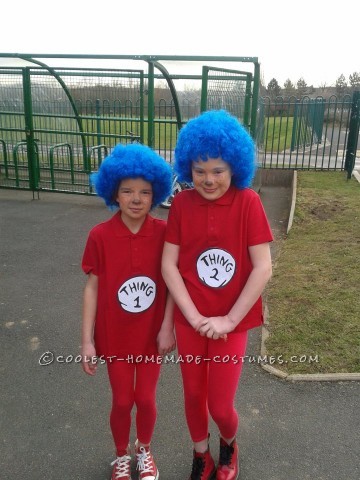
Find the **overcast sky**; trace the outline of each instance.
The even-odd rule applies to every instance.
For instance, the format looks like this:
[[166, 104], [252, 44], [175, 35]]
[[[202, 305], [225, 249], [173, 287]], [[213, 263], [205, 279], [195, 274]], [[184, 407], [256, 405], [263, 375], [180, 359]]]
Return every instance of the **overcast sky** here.
[[291, 0], [222, 0], [218, 1], [204, 0], [102, 0], [95, 2], [80, 0], [63, 0], [59, 3], [48, 0], [32, 0], [26, 3], [8, 0], [1, 5], [0, 52], [13, 53], [108, 54], [131, 55], [201, 55], [258, 57], [265, 86], [275, 77], [282, 87], [287, 77], [295, 84], [302, 76], [308, 85], [334, 85], [338, 77], [343, 73], [347, 81], [350, 74], [360, 71], [359, 39], [358, 22], [360, 7], [352, 0], [343, 0], [332, 5], [326, 0], [303, 0], [295, 2]]

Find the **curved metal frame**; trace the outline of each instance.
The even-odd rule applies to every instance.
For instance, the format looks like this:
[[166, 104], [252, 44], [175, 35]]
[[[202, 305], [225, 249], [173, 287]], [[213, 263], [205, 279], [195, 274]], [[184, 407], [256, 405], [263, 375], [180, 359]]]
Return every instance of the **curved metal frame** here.
[[84, 161], [84, 165], [85, 171], [89, 172], [90, 167], [87, 156], [87, 150], [86, 141], [82, 124], [82, 121], [76, 106], [68, 89], [65, 83], [53, 68], [49, 66], [44, 63], [34, 59], [25, 55], [19, 55], [18, 53], [17, 57], [35, 64], [47, 70], [60, 84], [69, 100], [74, 112], [75, 118], [78, 125], [81, 137], [83, 153]]

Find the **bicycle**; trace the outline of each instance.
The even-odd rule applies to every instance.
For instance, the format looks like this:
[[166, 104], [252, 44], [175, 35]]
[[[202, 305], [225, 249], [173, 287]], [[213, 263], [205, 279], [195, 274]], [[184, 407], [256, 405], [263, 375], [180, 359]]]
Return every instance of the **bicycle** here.
[[130, 136], [130, 142], [133, 143], [140, 143], [139, 140], [140, 140], [140, 136], [129, 130], [126, 130], [126, 134], [129, 138]]
[[[186, 189], [188, 189], [192, 188], [192, 184], [185, 182], [179, 182], [177, 178], [177, 176], [175, 172], [173, 172], [173, 176], [171, 193], [164, 201], [160, 203], [160, 206], [164, 208], [169, 209], [174, 198], [177, 194]], [[140, 137], [133, 132], [128, 130], [126, 130], [126, 134], [131, 137], [131, 143], [139, 143], [139, 139]]]
[[171, 193], [169, 197], [167, 197], [164, 201], [160, 203], [160, 206], [164, 208], [169, 209], [175, 196], [183, 190], [192, 188], [192, 184], [185, 182], [179, 182], [176, 174], [175, 172], [173, 173], [172, 188]]

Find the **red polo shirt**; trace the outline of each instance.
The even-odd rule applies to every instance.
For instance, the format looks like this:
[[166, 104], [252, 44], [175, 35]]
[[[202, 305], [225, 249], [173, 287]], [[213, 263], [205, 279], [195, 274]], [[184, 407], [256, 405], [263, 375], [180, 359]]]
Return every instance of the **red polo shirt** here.
[[161, 258], [166, 227], [166, 221], [147, 216], [139, 232], [134, 235], [124, 224], [118, 211], [111, 219], [96, 226], [90, 231], [83, 256], [82, 267], [85, 273], [92, 273], [98, 276], [98, 288], [97, 311], [95, 325], [94, 336], [97, 355], [118, 356], [129, 354], [157, 354], [156, 338], [163, 320], [166, 300], [166, 287], [161, 274]]
[[[248, 247], [273, 241], [273, 237], [266, 215], [258, 194], [250, 189], [239, 190], [232, 185], [222, 197], [214, 201], [206, 200], [195, 189], [183, 191], [174, 198], [169, 214], [165, 241], [180, 246], [179, 257], [179, 269], [189, 293], [200, 313], [205, 316], [224, 316], [229, 312], [239, 296], [252, 270]], [[261, 325], [263, 321], [261, 296], [234, 331], [242, 331]], [[184, 323], [188, 323], [177, 307], [175, 313], [175, 320]]]

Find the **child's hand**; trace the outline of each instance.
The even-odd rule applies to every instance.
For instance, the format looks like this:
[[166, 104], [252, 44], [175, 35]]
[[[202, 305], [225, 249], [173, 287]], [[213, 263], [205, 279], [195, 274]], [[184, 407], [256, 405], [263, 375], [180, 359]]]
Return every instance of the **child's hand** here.
[[90, 344], [83, 345], [81, 350], [82, 356], [82, 365], [84, 372], [90, 375], [94, 376], [96, 373], [97, 367], [97, 362], [93, 361], [96, 357], [96, 351], [94, 346], [92, 343]]
[[217, 317], [211, 317], [205, 318], [198, 330], [201, 336], [206, 336], [215, 340], [221, 338], [227, 341], [227, 333], [229, 333], [235, 328], [228, 316], [219, 316]]
[[188, 318], [188, 321], [193, 328], [197, 331], [202, 327], [204, 323], [207, 319], [207, 317], [205, 317], [199, 314], [195, 320], [194, 318], [191, 322]]
[[173, 329], [167, 329], [164, 328], [160, 329], [159, 333], [157, 337], [157, 343], [158, 351], [160, 355], [166, 355], [166, 354], [171, 352], [172, 351], [176, 348], [176, 341]]

